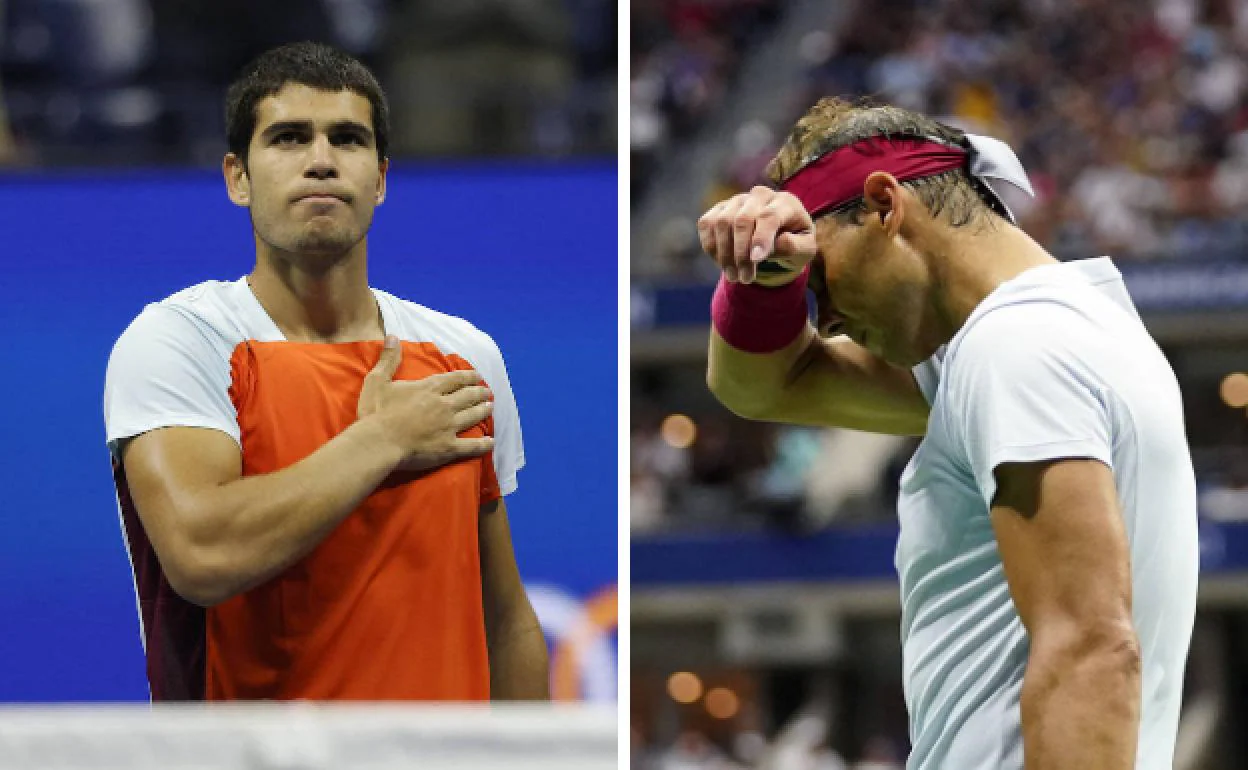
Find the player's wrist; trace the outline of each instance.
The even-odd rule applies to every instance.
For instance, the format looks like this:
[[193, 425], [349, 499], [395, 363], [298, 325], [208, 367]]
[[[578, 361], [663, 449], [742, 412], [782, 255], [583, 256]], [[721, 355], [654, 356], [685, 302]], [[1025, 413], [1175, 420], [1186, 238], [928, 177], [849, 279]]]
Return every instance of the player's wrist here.
[[357, 419], [343, 434], [351, 441], [357, 443], [362, 450], [374, 453], [384, 466], [392, 470], [398, 467], [405, 457], [405, 453], [377, 411]]
[[808, 315], [806, 294], [809, 269], [807, 265], [791, 280], [780, 286], [732, 283], [722, 278], [716, 288], [712, 303], [712, 322], [717, 333], [729, 345], [744, 352], [765, 354], [784, 349], [797, 338], [808, 323]]

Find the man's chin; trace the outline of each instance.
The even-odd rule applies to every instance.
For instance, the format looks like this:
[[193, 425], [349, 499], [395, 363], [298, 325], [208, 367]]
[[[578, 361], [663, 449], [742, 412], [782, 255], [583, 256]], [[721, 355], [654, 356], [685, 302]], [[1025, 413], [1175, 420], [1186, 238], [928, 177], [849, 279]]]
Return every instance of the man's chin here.
[[314, 233], [306, 233], [294, 243], [292, 250], [297, 253], [313, 257], [331, 258], [341, 256], [351, 251], [359, 239], [350, 237], [342, 233]]

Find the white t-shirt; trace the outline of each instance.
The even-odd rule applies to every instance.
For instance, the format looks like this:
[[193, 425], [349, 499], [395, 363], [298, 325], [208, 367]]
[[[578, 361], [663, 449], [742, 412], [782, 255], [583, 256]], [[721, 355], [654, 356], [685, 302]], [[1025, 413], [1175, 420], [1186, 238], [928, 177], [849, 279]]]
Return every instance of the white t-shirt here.
[[[115, 452], [120, 441], [160, 427], [181, 426], [213, 428], [226, 433], [241, 444], [237, 411], [230, 395], [238, 369], [230, 364], [239, 347], [251, 342], [284, 342], [285, 338], [258, 301], [244, 278], [232, 282], [208, 281], [186, 289], [145, 308], [120, 337], [110, 357], [105, 384], [104, 408], [108, 447]], [[517, 488], [517, 472], [524, 464], [524, 452], [516, 404], [501, 353], [492, 339], [468, 322], [374, 289], [386, 332], [405, 342], [432, 344], [445, 355], [463, 357], [482, 376], [494, 394], [494, 466], [501, 494], [509, 494]]]
[[1195, 610], [1198, 572], [1196, 492], [1178, 385], [1170, 366], [1142, 324], [1110, 259], [1101, 258], [1034, 268], [1001, 285], [980, 304], [948, 345], [913, 371], [931, 408], [927, 433], [903, 474], [899, 499], [901, 531], [895, 557], [901, 585], [904, 682], [913, 748], [908, 770], [1022, 770], [1020, 695], [1030, 642], [1010, 596], [989, 517], [997, 464], [1091, 457], [1112, 468], [1130, 548], [1134, 625], [1142, 651], [1142, 702], [1136, 770], [1160, 770], [1172, 766], [1185, 666]]

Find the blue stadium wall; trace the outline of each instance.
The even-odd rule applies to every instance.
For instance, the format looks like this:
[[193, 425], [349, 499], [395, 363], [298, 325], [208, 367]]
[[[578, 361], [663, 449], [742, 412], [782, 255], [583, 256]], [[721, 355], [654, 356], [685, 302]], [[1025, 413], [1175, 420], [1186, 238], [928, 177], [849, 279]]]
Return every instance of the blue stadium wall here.
[[[0, 328], [3, 334], [3, 443], [0, 453], [4, 491], [0, 538], [0, 701], [142, 700], [148, 698], [134, 593], [119, 526], [102, 421], [102, 389], [107, 359], [114, 340], [144, 305], [204, 279], [235, 279], [251, 270], [255, 253], [247, 212], [228, 203], [219, 174], [205, 171], [15, 175], [0, 179]], [[528, 462], [508, 503], [519, 564], [556, 652], [557, 690], [561, 696], [611, 700], [615, 694], [614, 610], [617, 569], [617, 179], [614, 164], [397, 167], [370, 236], [371, 284], [446, 312], [466, 317], [495, 338], [504, 353], [521, 414]]]

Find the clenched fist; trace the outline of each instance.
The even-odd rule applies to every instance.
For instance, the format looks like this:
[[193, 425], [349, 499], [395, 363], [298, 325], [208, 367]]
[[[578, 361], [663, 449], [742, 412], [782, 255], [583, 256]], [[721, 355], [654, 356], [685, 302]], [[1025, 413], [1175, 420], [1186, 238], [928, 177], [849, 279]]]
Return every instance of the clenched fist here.
[[749, 193], [739, 194], [712, 207], [698, 220], [698, 232], [702, 248], [718, 263], [727, 280], [775, 286], [790, 283], [817, 254], [814, 223], [802, 204], [793, 194], [756, 185]]

